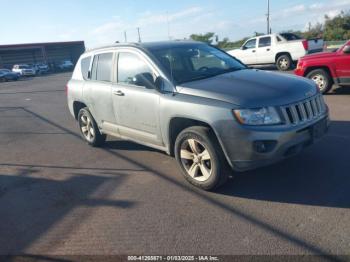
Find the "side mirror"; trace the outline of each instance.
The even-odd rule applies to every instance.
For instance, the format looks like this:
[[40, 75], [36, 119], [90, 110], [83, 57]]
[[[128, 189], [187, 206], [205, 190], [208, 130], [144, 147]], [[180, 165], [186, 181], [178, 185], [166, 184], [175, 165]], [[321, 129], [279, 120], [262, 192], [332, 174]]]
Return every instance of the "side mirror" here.
[[244, 50], [248, 49], [244, 46], [243, 46], [239, 49]]
[[132, 80], [133, 84], [139, 86], [143, 86], [149, 89], [154, 89], [155, 87], [155, 82], [151, 73], [143, 73], [136, 75]]
[[155, 81], [154, 85], [156, 90], [160, 92], [164, 90], [164, 79], [160, 76], [158, 76]]
[[350, 45], [348, 45], [343, 48], [343, 53], [346, 54], [350, 54]]

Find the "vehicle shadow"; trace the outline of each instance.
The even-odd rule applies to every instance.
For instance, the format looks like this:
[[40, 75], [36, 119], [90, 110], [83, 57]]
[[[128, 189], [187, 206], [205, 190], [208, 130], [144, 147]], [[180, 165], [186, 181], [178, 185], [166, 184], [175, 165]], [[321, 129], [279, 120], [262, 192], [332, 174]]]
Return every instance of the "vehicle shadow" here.
[[105, 143], [103, 147], [106, 149], [117, 150], [135, 151], [139, 151], [158, 152], [162, 152], [162, 151], [149, 147], [141, 145], [131, 141], [121, 140], [115, 140], [113, 137], [113, 140], [110, 140]]
[[329, 207], [350, 208], [350, 194], [348, 194], [350, 186], [350, 163], [349, 159], [350, 149], [350, 122], [333, 121], [330, 133], [321, 141], [306, 150], [299, 155], [272, 166], [267, 167], [239, 174], [230, 182], [220, 189], [216, 193], [237, 197], [259, 200], [283, 203], [320, 206]]
[[[0, 241], [0, 255], [20, 255], [30, 244], [39, 239], [49, 231], [52, 231], [54, 226], [59, 222], [64, 224], [65, 230], [60, 231], [60, 235], [65, 236], [77, 229], [79, 224], [93, 214], [96, 208], [103, 207], [110, 207], [118, 209], [132, 208], [136, 203], [132, 201], [124, 200], [110, 200], [109, 195], [122, 184], [125, 177], [122, 173], [115, 172], [113, 177], [89, 175], [77, 173], [73, 170], [66, 170], [65, 176], [69, 176], [70, 178], [63, 180], [50, 179], [37, 177], [42, 170], [40, 167], [33, 166], [31, 167], [18, 167], [14, 168], [10, 171], [1, 171], [0, 176], [0, 204], [2, 212], [0, 218], [0, 230], [1, 234]], [[65, 220], [66, 215], [71, 212], [75, 212], [74, 219]], [[56, 243], [49, 239], [47, 244], [53, 247]], [[57, 173], [61, 178], [63, 171]]]
[[333, 87], [332, 91], [327, 95], [350, 95], [350, 86], [340, 86], [338, 87]]

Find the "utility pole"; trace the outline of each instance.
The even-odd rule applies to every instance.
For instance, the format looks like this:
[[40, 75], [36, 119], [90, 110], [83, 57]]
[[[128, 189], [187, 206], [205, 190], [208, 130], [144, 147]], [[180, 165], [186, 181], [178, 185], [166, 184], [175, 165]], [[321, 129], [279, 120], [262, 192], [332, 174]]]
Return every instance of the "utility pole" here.
[[127, 34], [125, 30], [124, 33], [124, 41], [127, 42]]
[[169, 13], [167, 12], [166, 16], [167, 14], [167, 27], [168, 35], [168, 39], [171, 40], [170, 33], [170, 24], [169, 17]]
[[270, 34], [271, 33], [270, 24], [270, 0], [267, 0], [267, 34]]
[[138, 42], [141, 43], [141, 40], [140, 29], [141, 28], [137, 27], [138, 35]]

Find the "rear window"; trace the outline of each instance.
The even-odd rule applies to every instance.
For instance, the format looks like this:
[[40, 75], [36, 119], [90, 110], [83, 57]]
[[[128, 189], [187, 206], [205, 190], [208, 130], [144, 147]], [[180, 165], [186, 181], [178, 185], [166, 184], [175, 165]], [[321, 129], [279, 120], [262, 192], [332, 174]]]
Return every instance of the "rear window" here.
[[88, 75], [91, 59], [91, 57], [86, 57], [81, 60], [81, 67], [82, 75], [85, 80], [88, 79]]
[[279, 34], [288, 41], [299, 40], [303, 39], [299, 36], [295, 34], [289, 33], [281, 33], [283, 34]]
[[109, 82], [111, 81], [112, 65], [113, 53], [105, 53], [103, 54], [95, 55], [92, 68], [91, 79], [93, 80]]

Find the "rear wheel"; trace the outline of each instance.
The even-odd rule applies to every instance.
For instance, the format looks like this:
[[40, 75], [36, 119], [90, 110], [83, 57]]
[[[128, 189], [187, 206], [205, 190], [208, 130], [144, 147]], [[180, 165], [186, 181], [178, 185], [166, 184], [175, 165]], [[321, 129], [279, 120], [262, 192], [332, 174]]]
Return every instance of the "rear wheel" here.
[[328, 72], [323, 69], [315, 69], [317, 70], [312, 70], [312, 71], [308, 73], [306, 77], [314, 81], [322, 94], [325, 94], [331, 90], [333, 83], [333, 82]]
[[195, 186], [205, 190], [212, 190], [220, 186], [225, 183], [228, 177], [229, 168], [221, 148], [214, 134], [209, 128], [200, 126], [195, 126], [183, 130], [178, 136], [175, 143], [175, 156], [178, 163], [186, 180]]
[[99, 129], [94, 119], [88, 109], [89, 108], [82, 108], [79, 112], [78, 117], [78, 121], [80, 129], [81, 134], [84, 140], [90, 145], [94, 147], [96, 147], [100, 146], [104, 143], [106, 139], [106, 135], [100, 133]]
[[277, 68], [281, 71], [287, 71], [291, 69], [293, 61], [289, 55], [285, 54], [286, 55], [281, 55], [277, 58], [276, 63]]

